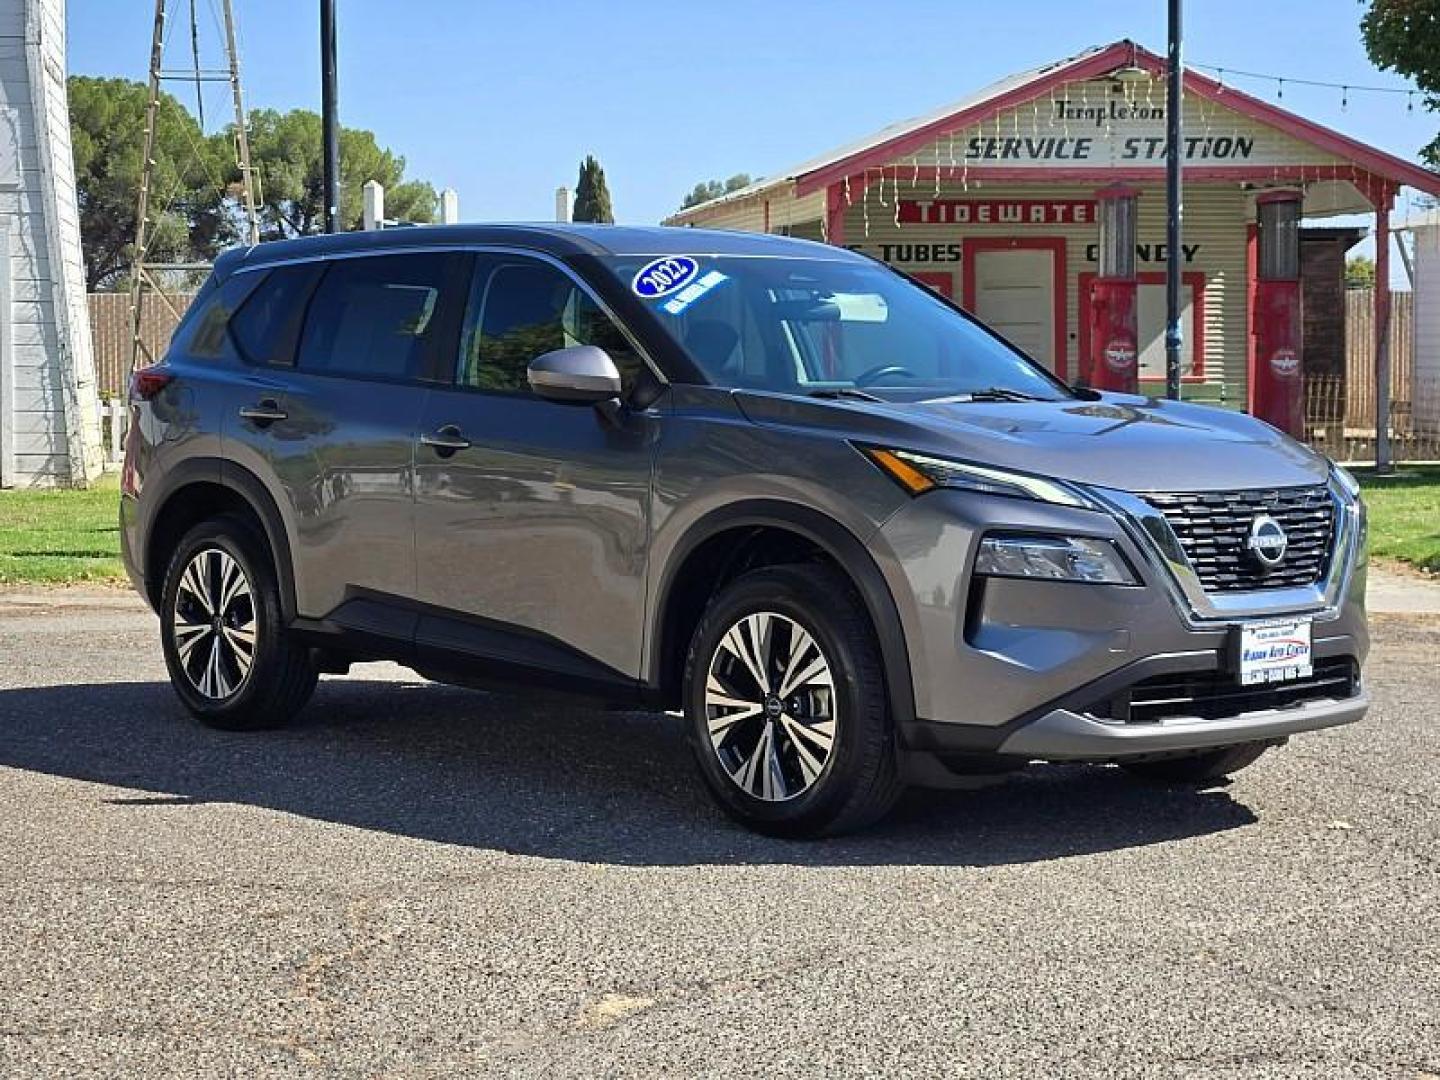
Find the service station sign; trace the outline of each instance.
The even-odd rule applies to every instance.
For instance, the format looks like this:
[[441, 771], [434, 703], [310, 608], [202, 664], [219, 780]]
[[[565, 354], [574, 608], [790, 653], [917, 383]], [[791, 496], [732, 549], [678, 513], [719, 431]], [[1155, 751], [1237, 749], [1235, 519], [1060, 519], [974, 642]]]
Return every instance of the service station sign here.
[[[1163, 166], [1167, 150], [1165, 94], [1160, 82], [1134, 88], [1105, 80], [1076, 85], [998, 114], [995, 118], [940, 139], [917, 163], [950, 166], [1030, 168], [1099, 167], [1138, 168]], [[1185, 134], [1181, 148], [1184, 161], [1192, 165], [1270, 165], [1287, 156], [1286, 138], [1223, 106], [1189, 97], [1185, 103]]]

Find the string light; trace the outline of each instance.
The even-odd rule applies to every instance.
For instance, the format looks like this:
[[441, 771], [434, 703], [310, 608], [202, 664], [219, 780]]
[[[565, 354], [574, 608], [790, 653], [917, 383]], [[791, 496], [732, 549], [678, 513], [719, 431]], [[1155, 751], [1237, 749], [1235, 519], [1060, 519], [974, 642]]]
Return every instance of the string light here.
[[870, 189], [868, 177], [869, 169], [865, 169], [865, 184], [862, 193], [862, 206], [863, 228], [864, 236], [868, 239], [870, 235], [869, 201]]
[[1309, 79], [1247, 71], [1197, 62], [1189, 62], [1187, 67], [1216, 72], [1223, 84], [1225, 74], [1246, 78], [1320, 88], [1358, 91], [1368, 93], [1403, 94], [1409, 96], [1414, 94], [1414, 90], [1403, 87], [1345, 84]]

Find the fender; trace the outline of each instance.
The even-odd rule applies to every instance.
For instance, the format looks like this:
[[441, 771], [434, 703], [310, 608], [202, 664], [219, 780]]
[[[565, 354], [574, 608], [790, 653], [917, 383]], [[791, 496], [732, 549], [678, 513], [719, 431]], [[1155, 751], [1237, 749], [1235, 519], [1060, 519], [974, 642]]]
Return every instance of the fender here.
[[701, 544], [720, 533], [736, 527], [768, 526], [796, 533], [825, 551], [852, 579], [876, 630], [890, 703], [897, 730], [915, 717], [915, 701], [907, 648], [899, 613], [883, 574], [862, 541], [842, 523], [811, 507], [779, 500], [755, 499], [739, 501], [711, 512], [692, 523], [673, 548], [662, 575], [648, 632], [646, 683], [654, 688], [660, 686], [665, 618], [679, 569]]
[[[157, 517], [183, 488], [191, 484], [202, 483], [222, 486], [241, 496], [260, 520], [275, 561], [283, 616], [288, 623], [296, 617], [296, 594], [290, 542], [284, 519], [274, 499], [259, 479], [247, 469], [217, 457], [198, 457], [184, 460], [163, 474], [159, 492], [146, 492], [139, 531], [143, 554], [143, 564], [148, 568], [151, 556], [149, 541], [153, 525]], [[160, 586], [147, 582], [147, 591]]]

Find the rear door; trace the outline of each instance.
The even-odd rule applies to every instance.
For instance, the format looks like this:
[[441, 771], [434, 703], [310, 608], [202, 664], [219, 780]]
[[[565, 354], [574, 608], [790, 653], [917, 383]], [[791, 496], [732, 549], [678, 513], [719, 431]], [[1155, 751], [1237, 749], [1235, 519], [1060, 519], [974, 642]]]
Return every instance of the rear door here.
[[531, 393], [525, 374], [531, 358], [576, 343], [605, 347], [631, 385], [644, 364], [637, 351], [584, 286], [557, 265], [529, 256], [485, 253], [475, 261], [454, 386], [434, 389], [426, 402], [416, 449], [418, 597], [450, 613], [421, 618], [418, 642], [595, 678], [639, 676], [652, 454], [660, 426], [659, 413], [549, 402]]
[[[345, 258], [328, 261], [315, 280], [315, 270], [296, 267], [274, 272], [231, 322], [239, 346], [252, 362], [242, 396], [226, 429], [227, 455], [269, 480], [279, 505], [288, 512], [300, 615], [320, 617], [369, 592], [409, 598], [414, 590], [413, 447], [424, 398], [436, 381], [448, 377], [456, 343], [470, 256], [459, 253], [437, 252]], [[274, 281], [286, 294], [266, 293]], [[375, 627], [407, 634], [407, 627]]]

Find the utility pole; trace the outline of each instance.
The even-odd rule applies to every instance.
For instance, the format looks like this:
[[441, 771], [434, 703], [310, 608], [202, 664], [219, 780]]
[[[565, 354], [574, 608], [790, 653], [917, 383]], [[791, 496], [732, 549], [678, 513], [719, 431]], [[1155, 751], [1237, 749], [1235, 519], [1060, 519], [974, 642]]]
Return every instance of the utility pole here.
[[322, 91], [323, 194], [324, 206], [323, 215], [326, 234], [340, 232], [340, 162], [338, 112], [336, 24], [335, 0], [320, 0]]
[[1182, 333], [1181, 313], [1182, 198], [1182, 129], [1183, 93], [1182, 32], [1182, 0], [1168, 0], [1168, 20], [1169, 24], [1166, 121], [1167, 125], [1166, 182], [1167, 217], [1166, 327], [1165, 336], [1166, 372], [1166, 397], [1177, 401], [1181, 396]]

